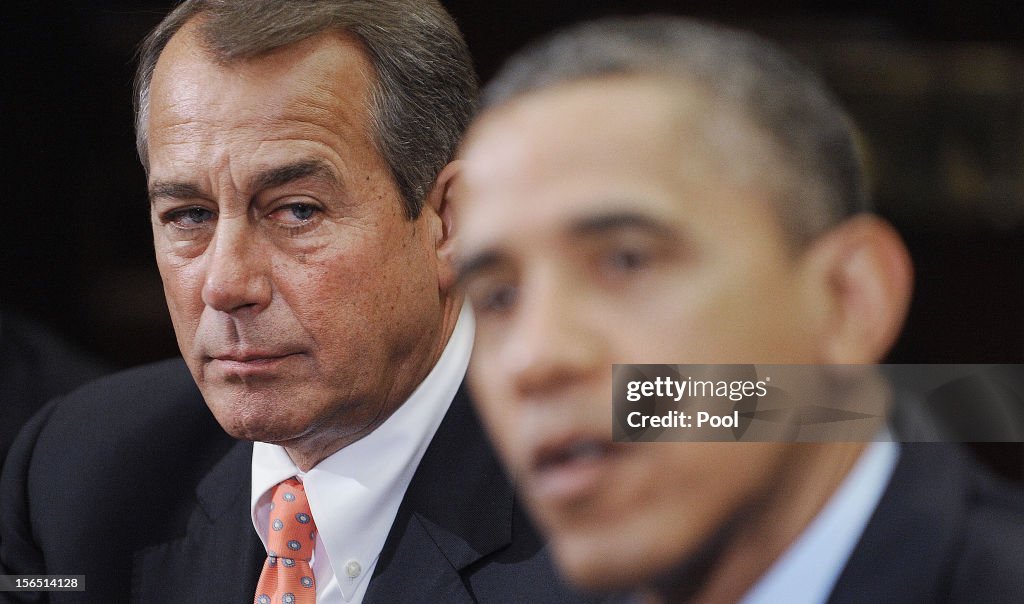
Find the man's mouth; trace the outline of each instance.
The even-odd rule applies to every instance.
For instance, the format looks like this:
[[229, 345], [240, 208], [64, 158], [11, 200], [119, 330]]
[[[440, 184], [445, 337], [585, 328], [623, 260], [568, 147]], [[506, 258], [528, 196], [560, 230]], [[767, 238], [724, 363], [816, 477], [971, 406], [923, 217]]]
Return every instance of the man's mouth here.
[[570, 465], [574, 463], [584, 463], [588, 461], [600, 459], [610, 451], [609, 443], [601, 442], [597, 440], [581, 440], [565, 446], [542, 449], [538, 455], [535, 466], [539, 472], [551, 468], [556, 468], [562, 465]]
[[588, 496], [601, 485], [620, 451], [616, 445], [606, 439], [579, 436], [554, 439], [539, 448], [534, 456], [528, 485], [534, 498], [557, 505], [579, 500]]
[[276, 371], [283, 365], [299, 355], [299, 352], [283, 351], [254, 351], [243, 351], [212, 355], [208, 361], [210, 366], [229, 375], [236, 375], [244, 377], [264, 375]]

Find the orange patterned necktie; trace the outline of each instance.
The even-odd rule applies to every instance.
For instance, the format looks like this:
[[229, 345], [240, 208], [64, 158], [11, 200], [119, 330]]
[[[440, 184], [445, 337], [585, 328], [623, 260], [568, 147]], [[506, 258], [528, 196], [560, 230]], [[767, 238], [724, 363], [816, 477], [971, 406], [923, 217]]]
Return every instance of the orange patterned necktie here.
[[255, 604], [315, 604], [316, 588], [310, 563], [316, 539], [316, 530], [302, 483], [292, 478], [279, 483], [273, 490], [269, 519], [268, 544], [268, 557], [259, 580], [254, 600]]

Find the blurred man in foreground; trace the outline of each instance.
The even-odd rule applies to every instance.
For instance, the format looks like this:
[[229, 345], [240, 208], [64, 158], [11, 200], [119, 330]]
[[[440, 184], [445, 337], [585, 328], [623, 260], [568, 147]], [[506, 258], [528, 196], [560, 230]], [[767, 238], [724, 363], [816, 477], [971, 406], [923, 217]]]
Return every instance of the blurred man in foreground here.
[[515, 57], [485, 92], [485, 111], [472, 128], [463, 150], [464, 166], [457, 184], [460, 277], [478, 319], [470, 380], [485, 422], [551, 544], [561, 569], [575, 584], [598, 590], [637, 589], [658, 602], [1011, 601], [1024, 597], [1024, 500], [994, 482], [951, 446], [850, 442], [806, 443], [616, 443], [611, 440], [612, 363], [687, 363], [862, 364], [879, 362], [897, 337], [907, 309], [912, 283], [909, 256], [894, 229], [868, 213], [862, 173], [847, 117], [814, 77], [774, 47], [754, 37], [681, 19], [649, 18], [588, 24], [549, 39]]

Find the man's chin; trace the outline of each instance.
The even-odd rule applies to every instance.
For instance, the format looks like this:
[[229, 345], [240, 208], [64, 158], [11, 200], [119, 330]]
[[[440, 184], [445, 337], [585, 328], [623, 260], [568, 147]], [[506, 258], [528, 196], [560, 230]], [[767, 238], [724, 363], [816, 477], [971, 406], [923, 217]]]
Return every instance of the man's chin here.
[[[666, 523], [636, 522], [637, 518], [620, 517], [619, 521], [610, 521], [585, 527], [580, 525], [556, 527], [548, 526], [546, 532], [558, 570], [568, 581], [581, 590], [600, 593], [631, 592], [641, 590], [665, 591], [666, 583], [674, 584], [678, 577], [686, 577], [686, 581], [702, 585], [711, 566], [717, 559], [718, 543], [696, 544], [685, 534], [665, 525], [660, 531], [652, 528]], [[672, 584], [667, 592], [674, 592], [679, 589]]]
[[615, 545], [615, 539], [603, 537], [581, 538], [577, 535], [572, 537], [552, 536], [550, 541], [555, 561], [559, 571], [565, 579], [578, 588], [588, 592], [608, 593], [632, 590], [645, 583], [650, 577], [646, 576], [647, 565], [645, 561], [624, 555], [624, 551]]
[[208, 395], [204, 394], [207, 404], [215, 418], [227, 434], [239, 440], [257, 441], [281, 444], [299, 439], [308, 431], [313, 422], [312, 418], [301, 417], [289, 412], [288, 403], [291, 398], [280, 392], [238, 392], [232, 389], [227, 393], [219, 392]]

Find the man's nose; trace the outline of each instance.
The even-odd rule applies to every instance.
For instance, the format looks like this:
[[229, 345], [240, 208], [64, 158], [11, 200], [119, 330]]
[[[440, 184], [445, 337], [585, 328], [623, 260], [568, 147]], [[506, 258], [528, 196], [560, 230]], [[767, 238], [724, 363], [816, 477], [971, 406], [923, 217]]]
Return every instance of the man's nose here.
[[611, 366], [607, 364], [607, 351], [601, 328], [586, 312], [585, 294], [571, 284], [553, 277], [534, 284], [533, 288], [522, 292], [519, 318], [504, 345], [503, 361], [508, 369], [515, 389], [521, 397], [528, 399], [535, 396], [542, 398], [583, 381], [599, 378], [601, 370], [611, 372]]
[[272, 289], [269, 273], [269, 260], [267, 252], [261, 244], [257, 230], [244, 218], [222, 219], [217, 225], [213, 238], [206, 250], [206, 267], [202, 291], [202, 300], [208, 306], [216, 310], [231, 313], [243, 309], [261, 310], [270, 304]]

